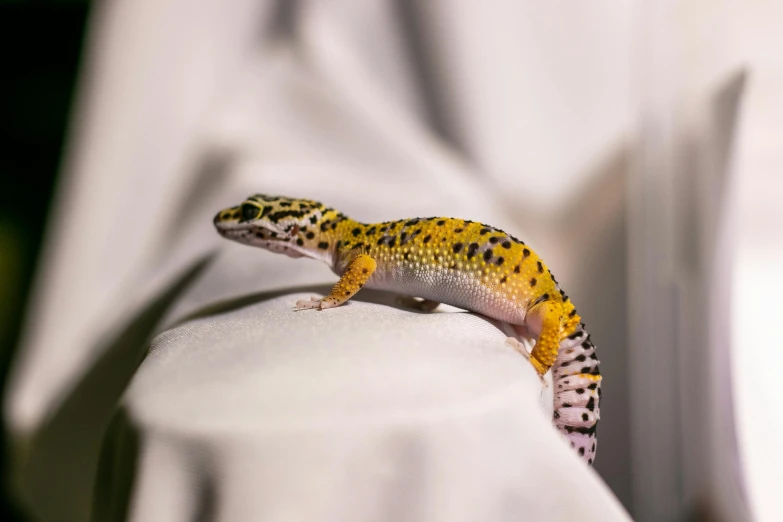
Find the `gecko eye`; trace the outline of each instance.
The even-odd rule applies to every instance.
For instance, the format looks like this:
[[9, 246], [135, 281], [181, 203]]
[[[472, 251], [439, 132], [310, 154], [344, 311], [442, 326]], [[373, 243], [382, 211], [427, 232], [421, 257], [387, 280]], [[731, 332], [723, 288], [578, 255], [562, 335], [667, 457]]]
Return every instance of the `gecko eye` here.
[[249, 221], [254, 219], [258, 217], [261, 212], [261, 208], [252, 204], [246, 203], [241, 206], [241, 216], [243, 221]]

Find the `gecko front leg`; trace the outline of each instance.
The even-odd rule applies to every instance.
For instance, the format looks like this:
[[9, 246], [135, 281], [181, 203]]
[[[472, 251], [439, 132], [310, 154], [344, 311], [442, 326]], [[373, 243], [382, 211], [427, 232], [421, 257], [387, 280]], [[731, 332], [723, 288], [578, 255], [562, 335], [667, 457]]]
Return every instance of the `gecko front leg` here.
[[309, 300], [299, 300], [296, 304], [296, 310], [315, 309], [323, 310], [341, 305], [359, 291], [369, 279], [376, 268], [376, 262], [371, 256], [364, 254], [360, 254], [351, 261], [340, 279], [327, 296], [323, 298], [312, 298]]

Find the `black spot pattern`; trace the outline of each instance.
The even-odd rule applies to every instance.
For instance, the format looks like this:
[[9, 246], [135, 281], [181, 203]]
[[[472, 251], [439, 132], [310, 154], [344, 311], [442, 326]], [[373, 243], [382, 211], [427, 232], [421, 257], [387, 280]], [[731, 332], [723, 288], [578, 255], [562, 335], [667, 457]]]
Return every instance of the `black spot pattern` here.
[[297, 210], [288, 210], [284, 211], [280, 211], [270, 214], [269, 214], [268, 218], [271, 222], [276, 223], [285, 218], [292, 217], [297, 219], [302, 218], [305, 214], [305, 212]]

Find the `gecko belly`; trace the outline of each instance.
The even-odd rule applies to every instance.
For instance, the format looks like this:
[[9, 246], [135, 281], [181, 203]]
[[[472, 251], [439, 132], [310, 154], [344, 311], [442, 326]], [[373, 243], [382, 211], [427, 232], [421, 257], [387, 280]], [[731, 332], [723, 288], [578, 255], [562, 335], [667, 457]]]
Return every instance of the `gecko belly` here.
[[514, 301], [492, 286], [492, 281], [481, 279], [475, 275], [464, 271], [437, 266], [429, 268], [412, 264], [377, 269], [365, 286], [370, 288], [394, 292], [435, 301], [472, 311], [499, 320], [515, 324], [523, 324], [525, 319], [525, 303]]

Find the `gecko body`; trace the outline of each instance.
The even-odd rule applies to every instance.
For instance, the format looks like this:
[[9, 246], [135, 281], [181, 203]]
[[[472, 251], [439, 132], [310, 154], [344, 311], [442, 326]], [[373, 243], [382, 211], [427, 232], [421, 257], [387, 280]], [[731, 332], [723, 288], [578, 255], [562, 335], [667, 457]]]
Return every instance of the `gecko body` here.
[[258, 194], [250, 197], [239, 205], [221, 211], [213, 218], [216, 229], [226, 238], [293, 257], [308, 257], [326, 262], [340, 278], [328, 296], [296, 302], [297, 309], [326, 309], [341, 305], [364, 286], [422, 298], [428, 303], [446, 303], [512, 324], [519, 333], [537, 338], [531, 353], [515, 338], [509, 338], [509, 343], [528, 359], [541, 377], [552, 368], [554, 388], [554, 424], [588, 464], [593, 464], [596, 448], [596, 427], [600, 415], [601, 378], [594, 346], [574, 306], [539, 256], [522, 241], [498, 229], [474, 221], [441, 217], [417, 218], [368, 224], [358, 222], [316, 201]]

